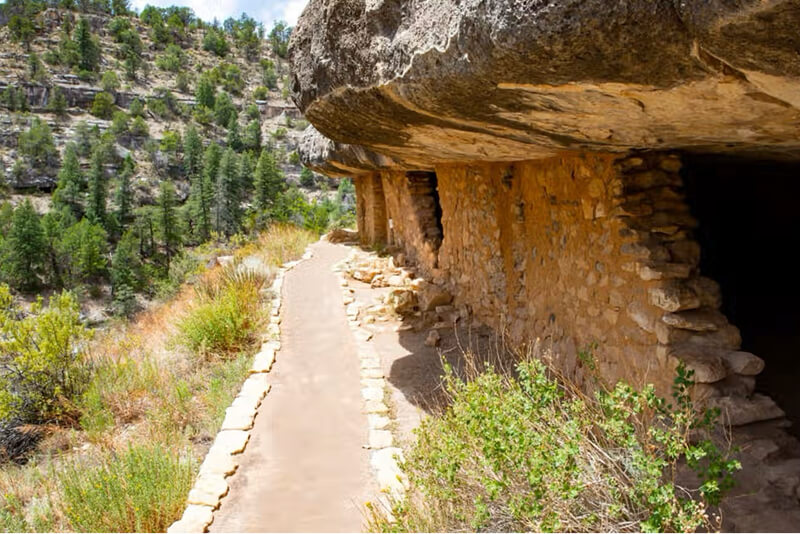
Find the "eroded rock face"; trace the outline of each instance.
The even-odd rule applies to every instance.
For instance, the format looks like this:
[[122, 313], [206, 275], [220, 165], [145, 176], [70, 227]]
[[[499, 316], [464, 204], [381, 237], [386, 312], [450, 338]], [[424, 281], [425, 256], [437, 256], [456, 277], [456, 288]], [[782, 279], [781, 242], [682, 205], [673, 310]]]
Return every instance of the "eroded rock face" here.
[[299, 107], [322, 134], [336, 142], [309, 153], [321, 157], [316, 162], [339, 162], [348, 170], [400, 167], [430, 170], [435, 163], [484, 160], [530, 160], [568, 150], [624, 151], [633, 148], [680, 148], [724, 152], [751, 152], [772, 157], [800, 157], [800, 54], [800, 0], [632, 0], [621, 2], [594, 0], [311, 0], [293, 35], [290, 51], [293, 73], [292, 94]]

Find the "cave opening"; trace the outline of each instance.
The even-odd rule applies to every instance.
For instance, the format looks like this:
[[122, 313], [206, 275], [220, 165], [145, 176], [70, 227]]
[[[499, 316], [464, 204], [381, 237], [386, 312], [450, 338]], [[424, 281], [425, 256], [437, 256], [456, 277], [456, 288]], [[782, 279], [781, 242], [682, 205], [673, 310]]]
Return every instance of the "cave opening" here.
[[790, 432], [800, 437], [800, 394], [797, 390], [797, 379], [800, 375], [800, 268], [794, 258], [800, 247], [800, 162], [769, 161], [705, 155], [685, 155], [683, 174], [689, 205], [700, 224], [695, 234], [701, 246], [701, 272], [720, 283], [723, 299], [722, 312], [741, 330], [743, 350], [753, 353], [765, 360], [765, 370], [756, 377], [756, 390], [772, 397], [786, 413], [792, 424]]

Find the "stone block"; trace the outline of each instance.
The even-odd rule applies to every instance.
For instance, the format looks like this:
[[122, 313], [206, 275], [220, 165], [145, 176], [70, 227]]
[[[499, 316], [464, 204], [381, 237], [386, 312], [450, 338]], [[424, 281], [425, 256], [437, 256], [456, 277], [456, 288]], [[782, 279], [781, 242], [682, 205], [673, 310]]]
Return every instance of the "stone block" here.
[[706, 352], [690, 347], [679, 347], [672, 349], [670, 356], [676, 360], [676, 366], [678, 361], [683, 362], [687, 370], [693, 370], [694, 374], [693, 378], [695, 382], [708, 384], [720, 381], [728, 375], [728, 370], [720, 356], [711, 352]]
[[275, 350], [269, 349], [265, 351], [263, 350], [255, 355], [253, 363], [250, 370], [251, 373], [269, 373], [275, 361]]
[[759, 394], [755, 394], [750, 399], [728, 396], [710, 399], [709, 404], [710, 406], [719, 408], [724, 421], [733, 426], [740, 426], [759, 421], [764, 421], [784, 417], [785, 413], [772, 399], [764, 395]]
[[244, 451], [251, 435], [248, 431], [236, 430], [224, 430], [219, 432], [208, 454], [217, 453], [233, 455]]
[[418, 295], [418, 301], [420, 310], [424, 312], [435, 310], [437, 306], [449, 305], [453, 299], [452, 295], [442, 287], [427, 282], [423, 282], [419, 284]]
[[387, 448], [392, 446], [393, 442], [392, 432], [386, 430], [369, 429], [369, 448], [374, 450]]
[[223, 475], [204, 475], [197, 478], [189, 494], [187, 501], [189, 505], [202, 505], [216, 508], [219, 504], [220, 499], [226, 495], [229, 489], [228, 484]]
[[727, 320], [723, 314], [716, 310], [708, 309], [699, 309], [697, 310], [690, 310], [673, 313], [667, 313], [662, 316], [662, 321], [668, 325], [677, 328], [699, 332], [712, 332], [727, 324]]
[[695, 293], [688, 287], [680, 283], [669, 283], [662, 286], [650, 288], [648, 292], [650, 303], [667, 312], [674, 312], [699, 308], [701, 305], [701, 301]]
[[167, 530], [167, 534], [188, 533], [203, 533], [213, 520], [213, 508], [209, 506], [189, 504], [185, 510], [180, 520], [172, 524]]
[[226, 415], [221, 426], [221, 430], [250, 430], [253, 426], [256, 413], [245, 407], [238, 406], [226, 409]]
[[238, 456], [217, 452], [212, 453], [214, 454], [209, 453], [204, 460], [199, 469], [198, 476], [213, 475], [226, 477], [232, 475], [236, 470], [238, 466]]
[[722, 354], [724, 362], [731, 372], [741, 375], [753, 376], [758, 374], [764, 369], [765, 363], [761, 358], [748, 352], [740, 351], [732, 351]]

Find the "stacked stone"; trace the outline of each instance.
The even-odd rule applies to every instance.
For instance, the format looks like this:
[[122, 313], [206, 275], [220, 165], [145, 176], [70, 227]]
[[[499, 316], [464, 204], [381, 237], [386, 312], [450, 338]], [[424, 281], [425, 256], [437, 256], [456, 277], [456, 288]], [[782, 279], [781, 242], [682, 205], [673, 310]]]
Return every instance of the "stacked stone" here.
[[698, 224], [690, 213], [682, 191], [681, 162], [678, 156], [673, 154], [650, 153], [629, 156], [616, 161], [618, 176], [612, 184], [614, 203], [609, 214], [625, 223], [620, 233], [625, 241], [619, 252], [629, 259], [621, 268], [637, 275], [647, 286], [648, 302], [633, 301], [627, 307], [627, 313], [644, 331], [657, 338], [656, 355], [659, 361], [676, 366], [680, 362], [694, 372], [694, 395], [698, 401], [720, 408], [730, 424], [739, 425], [782, 417], [785, 413], [768, 397], [754, 393], [755, 377], [764, 367], [764, 361], [750, 353], [739, 350], [741, 345], [740, 333], [719, 310], [722, 303], [720, 288], [716, 282], [699, 274], [700, 247], [691, 234]]

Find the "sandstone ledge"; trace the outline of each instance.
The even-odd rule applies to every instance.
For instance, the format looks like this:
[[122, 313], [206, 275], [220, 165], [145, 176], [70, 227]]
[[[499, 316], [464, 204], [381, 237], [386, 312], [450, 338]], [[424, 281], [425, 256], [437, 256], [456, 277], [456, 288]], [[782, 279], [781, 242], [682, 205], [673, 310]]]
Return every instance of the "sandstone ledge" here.
[[322, 134], [336, 142], [320, 150], [302, 151], [333, 163], [333, 175], [352, 169], [398, 167], [428, 169], [440, 162], [491, 160], [527, 160], [551, 156], [563, 150], [617, 151], [674, 148], [711, 152], [750, 153], [754, 156], [797, 158], [800, 154], [800, 57], [795, 53], [800, 46], [800, 0], [737, 1], [707, 0], [632, 0], [624, 3], [595, 0], [486, 0], [422, 0], [411, 3], [398, 0], [312, 0], [298, 23], [290, 48], [293, 96], [300, 109]]

